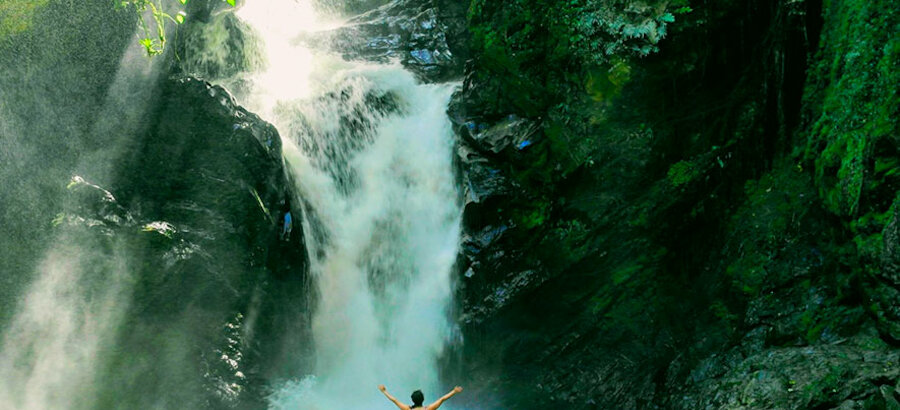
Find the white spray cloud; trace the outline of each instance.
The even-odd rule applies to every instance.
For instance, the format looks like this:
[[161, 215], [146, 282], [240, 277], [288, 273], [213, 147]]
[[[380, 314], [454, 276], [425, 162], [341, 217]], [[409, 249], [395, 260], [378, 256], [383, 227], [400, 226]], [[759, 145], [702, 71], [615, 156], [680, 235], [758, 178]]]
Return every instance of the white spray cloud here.
[[[96, 379], [130, 303], [133, 280], [124, 246], [89, 229], [70, 229], [60, 226], [47, 246], [34, 273], [34, 280], [27, 286], [8, 327], [4, 329], [0, 355], [0, 410], [93, 409], [100, 381]], [[111, 179], [115, 172], [113, 162], [140, 123], [162, 59], [148, 63], [140, 46], [135, 43], [121, 57], [116, 76], [108, 89], [101, 109], [93, 113], [94, 123], [91, 134], [111, 137], [105, 146], [94, 151], [81, 151], [77, 167], [90, 173], [96, 178]], [[47, 229], [53, 216], [47, 214], [45, 224], [34, 229]], [[40, 101], [48, 105], [66, 103], [57, 101]], [[64, 186], [66, 180], [55, 181]], [[48, 121], [59, 120], [55, 118], [43, 118]]]
[[129, 273], [126, 256], [113, 250], [111, 254], [99, 253], [96, 249], [74, 244], [77, 238], [61, 237], [57, 245], [46, 254], [38, 270], [38, 279], [31, 286], [17, 315], [5, 333], [0, 360], [0, 409], [54, 409], [91, 408], [95, 389], [94, 377], [106, 343], [109, 343], [129, 300]]

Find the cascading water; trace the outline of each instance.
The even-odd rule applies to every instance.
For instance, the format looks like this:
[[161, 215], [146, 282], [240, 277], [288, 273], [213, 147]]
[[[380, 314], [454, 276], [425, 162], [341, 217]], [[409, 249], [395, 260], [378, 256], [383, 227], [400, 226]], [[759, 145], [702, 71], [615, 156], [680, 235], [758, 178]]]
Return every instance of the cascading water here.
[[[167, 78], [166, 58], [148, 59], [133, 37], [134, 16], [103, 3], [48, 2], [31, 35], [0, 47], [25, 53], [1, 52], [0, 103], [1, 174], [11, 181], [0, 202], [3, 282], [0, 292], [0, 410], [130, 408], [377, 408], [387, 405], [375, 386], [384, 382], [400, 397], [419, 387], [431, 398], [440, 395], [437, 362], [454, 326], [448, 318], [452, 291], [451, 268], [457, 254], [460, 214], [451, 165], [453, 138], [445, 111], [453, 85], [421, 85], [401, 66], [354, 63], [303, 46], [299, 32], [321, 28], [309, 2], [286, 0], [248, 0], [236, 17], [229, 12], [210, 16], [210, 21], [227, 21], [240, 35], [248, 24], [266, 45], [263, 53], [249, 35], [236, 41], [219, 26], [197, 22], [184, 48], [200, 54], [181, 54], [181, 69], [193, 73], [212, 67], [243, 104], [278, 126], [284, 142], [283, 151], [297, 185], [294, 212], [301, 215], [316, 300], [312, 320], [313, 346], [292, 343], [308, 337], [302, 299], [301, 272], [286, 272], [306, 262], [300, 254], [274, 235], [277, 203], [284, 194], [284, 175], [266, 124], [235, 106], [225, 92], [193, 79]], [[69, 22], [89, 17], [101, 22], [83, 38], [70, 35]], [[256, 67], [257, 51], [267, 55], [266, 69], [235, 75], [241, 68]], [[119, 37], [119, 46], [101, 41], [107, 27]], [[296, 329], [284, 328], [285, 317], [298, 317]], [[40, 231], [21, 244], [18, 235]], [[315, 365], [307, 364], [309, 351], [315, 351]]]
[[316, 363], [311, 375], [302, 375], [273, 394], [270, 401], [273, 408], [372, 408], [386, 404], [375, 386], [382, 382], [398, 392], [421, 388], [433, 397], [441, 393], [436, 363], [454, 328], [447, 315], [452, 297], [451, 270], [457, 254], [460, 215], [452, 169], [453, 136], [445, 110], [454, 86], [417, 84], [412, 74], [397, 65], [374, 65], [344, 62], [326, 53], [315, 54], [296, 40], [301, 31], [318, 28], [311, 4], [305, 1], [269, 0], [247, 3], [237, 15], [255, 29], [264, 40], [268, 58], [266, 69], [252, 75], [245, 103], [276, 125], [283, 137], [287, 162], [293, 170], [304, 205], [303, 227], [319, 298], [312, 322]]

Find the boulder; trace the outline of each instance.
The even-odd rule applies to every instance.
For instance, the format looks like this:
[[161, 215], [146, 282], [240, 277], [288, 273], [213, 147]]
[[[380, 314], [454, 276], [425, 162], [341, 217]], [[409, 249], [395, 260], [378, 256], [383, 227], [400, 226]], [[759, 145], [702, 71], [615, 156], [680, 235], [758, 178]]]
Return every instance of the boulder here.
[[76, 175], [72, 177], [67, 187], [71, 196], [67, 212], [59, 213], [53, 221], [54, 226], [65, 224], [71, 226], [82, 226], [100, 231], [106, 235], [112, 235], [117, 227], [133, 227], [136, 222], [134, 217], [122, 206], [111, 192]]
[[[293, 195], [281, 155], [281, 140], [274, 127], [238, 105], [226, 90], [189, 76], [162, 81], [160, 94], [151, 102], [144, 132], [137, 135], [121, 156], [113, 182], [106, 189], [76, 176], [68, 186], [72, 196], [66, 211], [57, 218], [59, 229], [76, 230], [68, 237], [107, 238], [111, 249], [124, 245], [131, 261], [130, 304], [124, 318], [128, 331], [119, 335], [116, 343], [123, 348], [121, 355], [111, 351], [104, 360], [103, 390], [133, 392], [116, 403], [133, 408], [152, 407], [151, 403], [170, 406], [230, 408], [263, 403], [265, 380], [297, 374], [304, 365], [304, 354], [284, 355], [286, 343], [308, 337], [301, 319], [307, 316], [306, 259], [301, 226], [295, 224], [290, 242], [279, 241], [282, 203]], [[299, 208], [292, 209], [298, 220], [302, 212]]]

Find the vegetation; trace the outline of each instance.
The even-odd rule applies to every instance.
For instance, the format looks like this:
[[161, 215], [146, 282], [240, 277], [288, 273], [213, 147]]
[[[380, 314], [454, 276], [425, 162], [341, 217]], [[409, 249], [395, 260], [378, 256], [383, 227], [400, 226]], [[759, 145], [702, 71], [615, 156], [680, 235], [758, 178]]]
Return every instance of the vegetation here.
[[[900, 23], [900, 11], [891, 0], [470, 0], [467, 19], [472, 60], [458, 104], [468, 143], [481, 133], [500, 132], [521, 121], [523, 138], [498, 151], [473, 148], [506, 185], [500, 194], [488, 193], [465, 212], [468, 234], [487, 229], [467, 260], [474, 273], [461, 281], [468, 301], [476, 304], [500, 290], [502, 302], [470, 344], [497, 357], [502, 376], [477, 374], [494, 366], [472, 369], [473, 379], [490, 380], [492, 389], [517, 393], [503, 408], [528, 408], [564, 404], [605, 408], [840, 407], [850, 400], [880, 409], [896, 403], [896, 351], [900, 341], [900, 253]], [[40, 144], [43, 136], [95, 129], [93, 113], [104, 107], [81, 104], [78, 89], [96, 68], [72, 71], [68, 59], [94, 59], [95, 53], [60, 53], [80, 46], [83, 39], [70, 32], [38, 69], [16, 67], [18, 36], [35, 30], [41, 13], [65, 15], [78, 5], [44, 0], [0, 0], [0, 46], [9, 47], [10, 70], [23, 70], [18, 78], [0, 72], [0, 80], [27, 78], [29, 88], [4, 87], [3, 111], [19, 110], [23, 125], [32, 117], [26, 102], [36, 90], [79, 109], [77, 127], [47, 128], [67, 121], [37, 121], [24, 139]], [[185, 0], [179, 10], [164, 10], [162, 0], [116, 0], [125, 45], [136, 21], [142, 46], [150, 57], [164, 53], [168, 32], [195, 17]], [[182, 181], [187, 173], [163, 171], [155, 164], [168, 164], [176, 132], [161, 132], [152, 139], [159, 153], [135, 145], [131, 172], [161, 196], [155, 203], [172, 203], [169, 192], [152, 184]], [[233, 193], [267, 230], [272, 223], [271, 206], [283, 193], [250, 188]], [[151, 221], [137, 225], [146, 236], [173, 248], [190, 231]], [[227, 21], [229, 43], [218, 43], [230, 58], [241, 61], [251, 42], [234, 34], [244, 29]], [[49, 163], [59, 161], [58, 146], [81, 149], [82, 141], [70, 136], [68, 144], [35, 145]], [[88, 8], [77, 25], [106, 30], [102, 15]], [[196, 69], [225, 76], [244, 61]], [[114, 51], [102, 58], [110, 79], [118, 69]], [[175, 121], [179, 132], [192, 123], [206, 136], [213, 124]], [[100, 102], [108, 91], [99, 81], [90, 88]], [[234, 0], [191, 0], [198, 3], [235, 6]], [[24, 197], [23, 201], [52, 209], [52, 201]], [[63, 226], [74, 216], [61, 212], [52, 224]], [[245, 385], [223, 369], [218, 380]], [[18, 224], [16, 232], [26, 232], [43, 219]], [[42, 35], [34, 35], [35, 53], [45, 50]], [[222, 122], [216, 132], [231, 136], [231, 123]], [[267, 243], [253, 247], [261, 264]], [[89, 142], [98, 147], [107, 142], [105, 134]], [[384, 1], [359, 0], [359, 9]], [[160, 107], [196, 106], [189, 101]], [[152, 282], [143, 291], [150, 293], [161, 285]], [[159, 118], [190, 114], [176, 110]], [[166, 282], [175, 293], [181, 282]], [[112, 6], [93, 4], [111, 14]], [[243, 316], [229, 321], [240, 328]], [[57, 118], [55, 109], [40, 117]], [[196, 146], [184, 155], [200, 155]], [[238, 340], [230, 330], [222, 338]], [[232, 353], [220, 347], [215, 356]]]
[[[685, 0], [640, 2], [620, 0], [616, 1], [572, 0], [560, 4], [556, 1], [534, 0], [520, 0], [500, 2], [473, 0], [470, 6], [468, 17], [472, 38], [472, 47], [479, 60], [479, 69], [473, 72], [479, 77], [499, 81], [497, 86], [511, 91], [518, 98], [510, 99], [497, 95], [499, 106], [511, 105], [512, 111], [525, 115], [533, 115], [565, 102], [565, 96], [575, 89], [588, 86], [595, 96], [602, 90], [611, 95], [609, 88], [621, 87], [628, 77], [628, 62], [630, 58], [646, 56], [658, 50], [658, 43], [668, 35], [668, 24], [675, 22], [677, 14], [684, 14], [692, 11]], [[544, 67], [560, 67], [554, 70], [545, 70]]]
[[[795, 394], [782, 397], [765, 376], [785, 365], [765, 355], [775, 349], [792, 359], [797, 345], [814, 349], [856, 338], [876, 347], [900, 342], [897, 278], [886, 261], [898, 259], [895, 245], [900, 203], [900, 54], [900, 11], [889, 1], [829, 0], [773, 1], [567, 1], [562, 4], [540, 0], [471, 1], [468, 19], [476, 59], [466, 81], [466, 118], [490, 126], [512, 114], [539, 123], [540, 131], [527, 151], [502, 154], [493, 162], [522, 188], [512, 199], [499, 205], [513, 227], [506, 238], [526, 230], [512, 247], [523, 255], [509, 269], [522, 271], [523, 260], [551, 280], [533, 292], [544, 296], [543, 321], [522, 332], [548, 331], [559, 320], [579, 323], [546, 338], [566, 341], [517, 344], [512, 350], [558, 349], [577, 359], [570, 366], [549, 360], [538, 364], [572, 377], [540, 381], [558, 402], [592, 401], [602, 407], [725, 407], [751, 404], [776, 408], [837, 407], [851, 390], [870, 404], [894, 399], [859, 386], [840, 388], [841, 380], [880, 378], [848, 360], [839, 372], [819, 371], [793, 387]], [[735, 393], [741, 399], [733, 403], [704, 401], [699, 374], [710, 370], [710, 392], [728, 391], [721, 374], [739, 369], [740, 359], [757, 367], [734, 377], [735, 381], [760, 373], [760, 384]], [[585, 365], [597, 371], [582, 377], [614, 379], [621, 390], [608, 391], [575, 377]], [[685, 402], [634, 402], [635, 396], [664, 392]], [[655, 374], [658, 380], [648, 383], [609, 369], [622, 368], [633, 374]], [[596, 350], [629, 356], [625, 361], [594, 356]], [[503, 359], [521, 366], [525, 363], [512, 356]]]
[[5, 0], [0, 5], [0, 41], [9, 36], [21, 33], [30, 28], [33, 19], [35, 15], [41, 8], [45, 6], [48, 0]]
[[856, 216], [873, 213], [883, 213], [890, 205], [900, 177], [895, 139], [900, 131], [900, 91], [896, 88], [900, 81], [900, 38], [896, 35], [900, 17], [896, 7], [877, 1], [825, 1], [827, 23], [816, 65], [812, 69], [807, 88], [807, 99], [812, 126], [805, 149], [804, 160], [814, 163], [816, 180], [822, 198], [829, 210], [841, 216]]
[[[114, 0], [117, 8], [133, 10], [139, 23], [141, 31], [141, 37], [138, 41], [145, 49], [149, 58], [164, 52], [167, 42], [166, 27], [168, 22], [178, 25], [186, 23], [187, 14], [183, 9], [173, 14], [164, 9], [160, 0]], [[234, 7], [236, 0], [220, 0]], [[182, 5], [186, 5], [189, 0], [178, 0]]]

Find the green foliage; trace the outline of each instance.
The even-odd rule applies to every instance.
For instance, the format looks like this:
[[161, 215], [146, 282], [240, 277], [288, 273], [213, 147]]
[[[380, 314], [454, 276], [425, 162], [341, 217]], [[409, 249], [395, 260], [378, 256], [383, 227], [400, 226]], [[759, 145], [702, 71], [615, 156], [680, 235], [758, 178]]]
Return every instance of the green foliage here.
[[539, 260], [546, 265], [551, 265], [555, 268], [564, 268], [582, 259], [590, 250], [586, 243], [589, 232], [588, 225], [576, 219], [558, 221], [551, 227], [547, 230], [541, 242], [540, 248], [548, 250], [547, 255], [540, 255]]
[[611, 276], [611, 279], [614, 285], [619, 285], [629, 280], [633, 276], [644, 268], [640, 260], [634, 262], [614, 271]]
[[[474, 53], [480, 55], [481, 75], [501, 74], [494, 76], [504, 83], [503, 88], [524, 82], [528, 87], [514, 87], [539, 105], [538, 111], [557, 104], [575, 82], [578, 87], [586, 85], [590, 92], [603, 91], [604, 95], [616, 94], [602, 87], [620, 88], [629, 78], [629, 68], [626, 58], [645, 56], [658, 50], [657, 43], [667, 35], [667, 26], [676, 21], [675, 14], [687, 12], [685, 0], [648, 2], [629, 0], [604, 1], [592, 0], [567, 0], [561, 3], [551, 0], [515, 0], [500, 2], [471, 0], [468, 17]], [[597, 75], [599, 66], [608, 71], [608, 75]], [[547, 66], [558, 67], [562, 70], [545, 70]], [[595, 72], [585, 82], [586, 72]], [[520, 98], [512, 98], [514, 105]]]
[[602, 138], [599, 128], [608, 118], [607, 112], [633, 78], [636, 60], [656, 51], [660, 40], [667, 36], [671, 25], [690, 10], [686, 1], [586, 0], [513, 0], [505, 1], [471, 0], [467, 22], [472, 36], [472, 52], [476, 56], [472, 82], [482, 89], [468, 99], [472, 107], [489, 121], [513, 113], [523, 117], [540, 118], [543, 123], [543, 141], [528, 152], [530, 166], [516, 173], [518, 179], [527, 179], [525, 186], [548, 186], [590, 162]]
[[583, 64], [595, 65], [606, 63], [610, 57], [625, 55], [645, 56], [657, 50], [657, 43], [667, 35], [667, 25], [676, 21], [675, 15], [691, 12], [685, 0], [648, 2], [628, 0], [605, 1], [591, 0], [567, 0], [562, 3], [546, 0], [519, 0], [503, 2], [489, 2], [485, 0], [472, 0], [468, 17], [475, 41], [475, 47], [480, 50], [490, 50], [494, 47], [501, 47], [516, 55], [521, 55], [525, 60], [538, 56], [545, 56], [550, 60], [565, 60], [573, 57]]
[[675, 187], [679, 187], [688, 183], [701, 174], [696, 168], [692, 162], [688, 161], [679, 161], [671, 166], [667, 174], [668, 180], [671, 185]]
[[516, 208], [511, 211], [513, 220], [519, 225], [527, 229], [535, 228], [541, 226], [548, 219], [551, 207], [550, 203], [547, 199], [543, 198]]
[[[178, 24], [181, 24], [162, 9], [162, 5], [152, 0], [137, 0], [127, 1], [123, 0], [117, 1], [116, 6], [120, 8], [124, 8], [133, 10], [137, 16], [141, 30], [141, 37], [138, 41], [144, 48], [148, 56], [152, 56], [160, 54], [164, 51], [167, 41], [165, 30], [166, 19]], [[151, 21], [149, 21], [143, 16], [149, 9]]]
[[728, 327], [732, 327], [736, 323], [739, 318], [736, 314], [732, 313], [725, 303], [721, 300], [715, 300], [710, 306], [710, 310], [716, 318], [726, 323]]
[[[187, 18], [186, 12], [181, 10], [172, 15], [165, 11], [160, 0], [116, 0], [115, 4], [117, 8], [128, 9], [133, 10], [136, 14], [141, 32], [141, 37], [138, 41], [144, 48], [148, 56], [151, 57], [163, 53], [167, 44], [166, 27], [167, 21], [177, 25], [184, 24]], [[235, 6], [235, 0], [221, 0], [233, 7]], [[189, 0], [179, 0], [182, 5], [187, 4]], [[144, 15], [149, 11], [150, 17], [149, 21]]]
[[850, 222], [849, 226], [850, 230], [854, 235], [853, 241], [857, 248], [859, 255], [866, 259], [873, 260], [877, 259], [881, 254], [883, 246], [883, 231], [894, 211], [892, 207], [884, 212], [870, 212]]
[[34, 17], [37, 12], [47, 4], [48, 0], [3, 0], [0, 4], [0, 40], [12, 35], [22, 33], [30, 28]]
[[622, 58], [613, 58], [609, 68], [605, 70], [595, 70], [588, 73], [585, 88], [590, 97], [596, 102], [607, 102], [621, 93], [623, 87], [629, 82], [631, 74], [631, 68], [626, 60]]
[[[896, 34], [900, 24], [900, 14], [892, 1], [832, 0], [825, 2], [826, 29], [823, 34], [818, 64], [812, 67], [806, 93], [807, 102], [814, 108], [811, 114], [813, 122], [806, 149], [806, 159], [815, 163], [816, 181], [820, 194], [828, 209], [836, 214], [850, 216], [869, 211], [861, 209], [860, 202], [869, 190], [882, 184], [885, 178], [895, 178], [900, 170], [895, 157], [900, 121], [900, 38]], [[885, 145], [894, 146], [894, 150], [882, 152]]]

